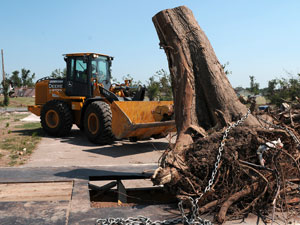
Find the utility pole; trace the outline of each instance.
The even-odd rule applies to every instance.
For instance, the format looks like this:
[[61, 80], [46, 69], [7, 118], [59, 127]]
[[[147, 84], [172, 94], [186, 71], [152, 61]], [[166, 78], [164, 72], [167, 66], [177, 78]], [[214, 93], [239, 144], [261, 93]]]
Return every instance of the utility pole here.
[[8, 106], [9, 104], [9, 89], [8, 87], [9, 83], [6, 83], [5, 74], [4, 66], [4, 62], [3, 49], [1, 49], [2, 61], [2, 67], [3, 79], [2, 83], [3, 91], [4, 98], [3, 102], [4, 106]]
[[2, 63], [2, 67], [3, 81], [3, 88], [5, 85], [5, 76], [4, 63], [3, 49], [1, 49]]

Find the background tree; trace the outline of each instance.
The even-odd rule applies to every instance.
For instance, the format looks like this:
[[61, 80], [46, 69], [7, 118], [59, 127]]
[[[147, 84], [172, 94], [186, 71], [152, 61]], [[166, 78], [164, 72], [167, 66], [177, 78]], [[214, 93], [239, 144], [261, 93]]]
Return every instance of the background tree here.
[[160, 99], [158, 100], [172, 100], [173, 98], [171, 82], [171, 78], [170, 74], [169, 74], [164, 70], [162, 69], [158, 71], [155, 73], [159, 76], [160, 92]]
[[259, 93], [259, 83], [255, 82], [255, 77], [253, 76], [249, 76], [250, 80], [250, 86], [249, 91], [255, 95], [258, 95]]
[[5, 81], [4, 83], [4, 79], [1, 84], [2, 84], [3, 89], [3, 93], [4, 97], [3, 104], [4, 106], [8, 106], [9, 104], [9, 92], [10, 80], [6, 78]]
[[150, 101], [152, 101], [156, 99], [158, 99], [159, 93], [159, 87], [160, 89], [159, 83], [160, 82], [156, 81], [154, 76], [151, 76], [149, 79], [147, 87], [147, 94], [148, 96]]
[[16, 70], [12, 72], [12, 74], [9, 79], [10, 79], [11, 83], [12, 83], [13, 87], [21, 87], [22, 85], [22, 81], [20, 77], [19, 76], [20, 72]]
[[225, 62], [227, 63], [220, 65], [222, 66], [224, 71], [227, 76], [233, 73], [231, 72], [233, 71], [231, 71], [227, 69], [229, 65], [229, 62]]
[[289, 81], [289, 97], [292, 101], [296, 99], [296, 97], [300, 97], [300, 82], [299, 77], [300, 79], [300, 74], [298, 74], [298, 79], [296, 78], [290, 78]]
[[22, 68], [21, 71], [21, 75], [22, 85], [23, 87], [27, 86], [28, 87], [32, 87], [34, 86], [34, 82], [33, 81], [35, 77], [35, 73], [34, 72], [31, 76], [30, 72], [31, 74], [31, 71], [24, 68]]
[[[134, 79], [130, 74], [126, 74], [128, 75], [122, 77], [122, 82], [120, 83], [124, 83], [126, 79], [127, 80], [130, 80], [130, 85], [128, 86], [133, 87], [137, 87], [143, 84], [142, 83], [140, 80], [134, 80]], [[115, 83], [119, 83], [121, 82], [117, 82]]]
[[51, 78], [60, 79], [66, 78], [66, 68], [62, 69], [64, 70], [58, 69], [54, 69], [56, 70], [52, 71], [50, 76]]
[[156, 99], [161, 101], [168, 100], [172, 100], [173, 98], [172, 88], [171, 83], [171, 79], [170, 74], [169, 74], [164, 70], [162, 69], [158, 71], [154, 75], [150, 77], [148, 82], [147, 83], [147, 89], [149, 100], [154, 100]]
[[268, 86], [266, 89], [266, 96], [270, 101], [271, 104], [275, 104], [278, 106], [285, 101], [292, 101], [296, 99], [296, 97], [300, 97], [300, 74], [298, 74], [297, 77], [292, 77], [288, 79], [284, 78], [278, 79], [273, 79], [268, 82]]

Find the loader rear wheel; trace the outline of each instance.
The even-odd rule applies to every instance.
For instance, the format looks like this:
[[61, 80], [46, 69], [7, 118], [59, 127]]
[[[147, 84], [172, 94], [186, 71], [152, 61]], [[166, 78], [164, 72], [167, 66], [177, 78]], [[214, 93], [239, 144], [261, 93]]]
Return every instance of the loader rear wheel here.
[[68, 135], [71, 129], [73, 123], [71, 110], [70, 110], [69, 106], [65, 102], [57, 100], [51, 100], [44, 105], [41, 111], [41, 124], [46, 133], [52, 136], [64, 136]]
[[112, 113], [110, 107], [107, 103], [99, 101], [96, 102], [92, 102], [88, 107], [85, 113], [84, 118], [84, 130], [87, 136], [90, 141], [96, 144], [108, 144], [114, 141], [114, 136], [112, 132]]

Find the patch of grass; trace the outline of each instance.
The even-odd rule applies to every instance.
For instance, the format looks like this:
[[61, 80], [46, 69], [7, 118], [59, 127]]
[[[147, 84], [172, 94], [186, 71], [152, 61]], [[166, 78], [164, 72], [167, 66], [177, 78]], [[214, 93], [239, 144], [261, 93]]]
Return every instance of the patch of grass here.
[[36, 137], [40, 134], [39, 133], [35, 131], [35, 132], [32, 133], [32, 137]]
[[12, 160], [9, 162], [9, 166], [13, 166], [17, 164], [17, 161], [16, 160]]
[[28, 113], [3, 113], [5, 114], [0, 114], [0, 122], [3, 121], [5, 121], [13, 119], [14, 122], [20, 121], [22, 119], [28, 116], [30, 114]]
[[4, 150], [8, 150], [13, 149], [14, 145], [15, 147], [14, 143], [17, 142], [17, 137], [10, 137], [6, 138], [2, 140], [1, 140], [0, 144], [0, 148]]
[[37, 143], [40, 141], [41, 137], [40, 137], [38, 132], [31, 132], [36, 134], [34, 135], [25, 135], [19, 134], [14, 131], [13, 136], [2, 140], [1, 142], [0, 140], [0, 148], [9, 152], [9, 156], [11, 161], [8, 165], [15, 165], [23, 156], [30, 155], [33, 151]]
[[[35, 98], [33, 97], [18, 97], [14, 98], [10, 98], [10, 102], [8, 106], [8, 108], [23, 107], [27, 107], [29, 105], [34, 105], [35, 103]], [[2, 96], [0, 96], [0, 102], [3, 102], [4, 97]], [[3, 105], [0, 105], [0, 107], [3, 107]]]
[[7, 120], [11, 117], [5, 116], [0, 115], [0, 121], [1, 121]]
[[31, 129], [34, 129], [41, 128], [41, 124], [38, 122], [33, 122], [29, 123], [25, 123], [21, 125], [16, 125], [15, 128]]
[[39, 142], [42, 136], [44, 135], [39, 122], [20, 122], [19, 120], [29, 115], [27, 112], [26, 114], [20, 113], [10, 113], [9, 115], [5, 115], [9, 117], [5, 122], [0, 123], [0, 130], [2, 130], [0, 137], [0, 147], [1, 151], [0, 164], [6, 166], [12, 166], [24, 164]]
[[13, 161], [14, 160], [18, 159], [18, 155], [17, 154], [14, 154], [10, 155], [10, 157]]

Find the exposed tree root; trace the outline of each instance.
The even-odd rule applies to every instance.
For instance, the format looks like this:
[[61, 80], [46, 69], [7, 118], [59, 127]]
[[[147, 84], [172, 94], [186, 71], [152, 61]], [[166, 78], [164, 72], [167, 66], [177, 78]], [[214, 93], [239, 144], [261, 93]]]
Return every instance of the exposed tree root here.
[[[199, 213], [212, 212], [216, 212], [216, 220], [219, 224], [225, 222], [227, 218], [236, 218], [246, 215], [250, 212], [255, 213], [259, 211], [266, 213], [272, 213], [272, 209], [284, 207], [293, 208], [293, 205], [286, 200], [289, 196], [291, 192], [296, 200], [290, 202], [296, 201], [300, 194], [293, 189], [287, 187], [293, 184], [297, 185], [300, 181], [299, 160], [295, 159], [299, 156], [299, 151], [290, 135], [284, 130], [277, 129], [273, 132], [259, 128], [250, 128], [245, 126], [232, 129], [227, 137], [221, 159], [221, 163], [217, 169], [218, 171], [210, 191], [203, 195], [199, 202]], [[188, 196], [196, 198], [201, 195], [208, 184], [214, 169], [219, 146], [222, 138], [223, 132], [215, 132], [205, 137], [201, 137], [195, 140], [194, 144], [186, 148], [180, 159], [180, 164], [185, 165], [184, 167], [174, 166], [168, 163], [162, 163], [161, 171], [164, 177], [168, 176], [170, 178], [165, 185], [170, 191], [176, 193], [181, 200]], [[264, 166], [260, 165], [257, 151], [258, 147], [269, 141], [277, 140], [279, 137], [284, 145], [282, 149], [270, 148], [263, 153], [263, 159], [266, 161]], [[167, 158], [169, 163], [172, 155], [171, 150]], [[159, 179], [158, 176], [153, 180]]]
[[219, 223], [223, 223], [225, 220], [226, 215], [229, 207], [235, 202], [244, 197], [252, 192], [257, 190], [258, 184], [259, 183], [253, 183], [255, 184], [245, 186], [243, 190], [240, 191], [235, 193], [228, 198], [222, 205], [220, 210], [216, 218]]

